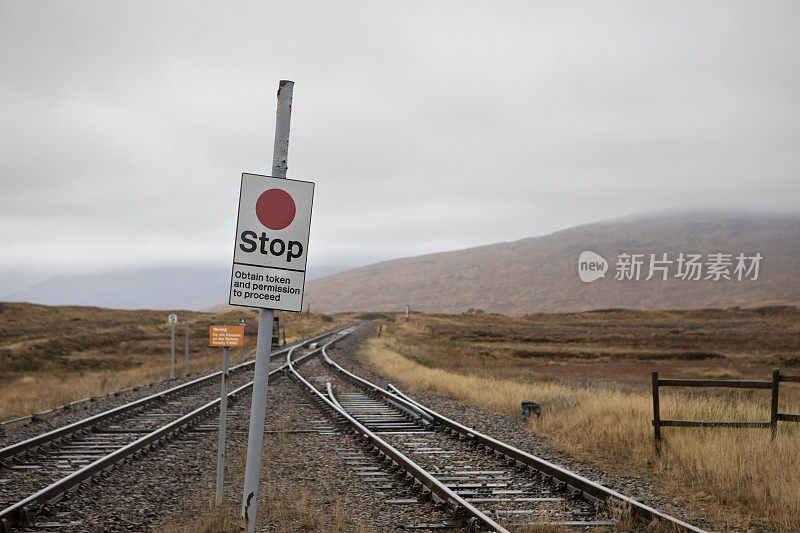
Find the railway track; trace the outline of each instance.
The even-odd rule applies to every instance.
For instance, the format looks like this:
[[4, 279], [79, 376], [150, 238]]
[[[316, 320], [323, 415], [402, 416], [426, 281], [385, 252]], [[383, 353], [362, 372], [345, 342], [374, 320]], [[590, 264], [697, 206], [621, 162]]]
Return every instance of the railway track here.
[[[387, 506], [419, 506], [411, 515], [427, 517], [433, 522], [404, 525], [406, 529], [515, 532], [528, 525], [535, 528], [554, 526], [570, 531], [619, 526], [621, 517], [634, 529], [646, 529], [660, 522], [670, 530], [699, 532], [703, 531], [548, 462], [450, 420], [391, 387], [381, 388], [342, 368], [327, 355], [326, 348], [354, 331], [358, 325], [335, 329], [272, 354], [270, 380], [281, 372], [295, 379], [341, 430], [355, 434], [359, 444], [335, 449], [342, 459], [374, 490]], [[0, 450], [0, 479], [11, 477], [16, 483], [0, 483], [0, 499], [7, 507], [0, 512], [0, 532], [51, 530], [53, 523], [34, 521], [36, 515], [55, 516], [63, 523], [81, 511], [47, 513], [71, 503], [65, 495], [91, 480], [108, 476], [120, 464], [139, 459], [163, 444], [175, 447], [187, 440], [201, 441], [204, 432], [215, 432], [219, 401], [219, 372]], [[228, 394], [229, 402], [247, 393], [251, 387], [246, 370], [254, 363], [249, 361], [230, 369], [238, 374], [236, 388]], [[19, 494], [5, 488], [24, 485], [29, 494]], [[300, 371], [302, 363], [315, 362], [307, 367]], [[240, 409], [232, 402], [231, 414]], [[210, 388], [210, 402], [204, 388]]]
[[[415, 525], [415, 529], [444, 529], [463, 528], [467, 531], [513, 531], [526, 528], [557, 527], [566, 530], [584, 531], [595, 528], [628, 527], [643, 529], [659, 527], [674, 531], [703, 532], [699, 528], [670, 516], [572, 472], [448, 419], [407, 396], [393, 386], [383, 389], [346, 370], [333, 361], [326, 352], [327, 343], [320, 351], [328, 371], [323, 375], [304, 376], [289, 354], [286, 362], [292, 377], [304, 385], [315, 401], [338, 425], [358, 436], [365, 452], [378, 459], [382, 467], [371, 466], [366, 456], [355, 450], [344, 450], [342, 457], [365, 477], [384, 498], [387, 505], [415, 505], [426, 502], [449, 511], [451, 518], [446, 522]], [[418, 496], [414, 499], [398, 499], [392, 496], [401, 493], [402, 485], [413, 488]]]
[[[219, 407], [219, 382], [223, 375], [220, 371], [86, 418], [68, 425], [10, 445], [0, 450], [0, 531], [7, 533], [19, 527], [32, 525], [36, 515], [46, 511], [48, 506], [59, 501], [69, 492], [94, 478], [106, 477], [121, 463], [144, 457], [149, 451], [193, 430], [203, 421], [217, 414]], [[229, 369], [228, 399], [232, 402], [251, 390], [251, 377], [254, 361], [249, 360]], [[271, 353], [271, 377], [287, 368], [280, 356], [293, 353], [298, 349], [329, 337], [337, 337], [341, 327]], [[321, 349], [317, 348], [306, 353], [303, 358], [311, 356]]]

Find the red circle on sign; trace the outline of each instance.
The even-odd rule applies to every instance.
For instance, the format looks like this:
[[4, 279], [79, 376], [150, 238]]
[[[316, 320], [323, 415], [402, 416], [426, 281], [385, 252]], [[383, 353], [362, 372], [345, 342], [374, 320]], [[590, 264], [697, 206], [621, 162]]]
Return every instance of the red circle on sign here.
[[286, 192], [280, 189], [270, 189], [261, 194], [256, 203], [255, 211], [260, 222], [266, 227], [273, 230], [280, 230], [285, 228], [291, 224], [294, 219], [296, 212], [296, 206], [292, 197]]

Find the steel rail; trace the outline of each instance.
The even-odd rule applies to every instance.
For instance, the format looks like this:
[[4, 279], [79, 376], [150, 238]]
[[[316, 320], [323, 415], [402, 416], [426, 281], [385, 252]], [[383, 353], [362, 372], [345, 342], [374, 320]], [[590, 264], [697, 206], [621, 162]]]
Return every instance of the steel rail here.
[[348, 371], [333, 361], [327, 354], [323, 346], [322, 354], [325, 363], [346, 375], [349, 379], [357, 384], [367, 388], [369, 390], [377, 392], [390, 404], [416, 419], [426, 426], [434, 423], [435, 419], [424, 410], [413, 404], [402, 400], [396, 401], [392, 393]]
[[[506, 529], [476, 508], [425, 470], [352, 417], [336, 400], [328, 382], [329, 397], [321, 393], [295, 370], [289, 356], [287, 356], [287, 364], [293, 376], [303, 384], [320, 400], [347, 421], [351, 428], [365, 438], [373, 447], [412, 477], [423, 487], [428, 490], [435, 501], [448, 504], [458, 510], [462, 510], [471, 518], [475, 520], [474, 525], [488, 531], [495, 531], [499, 533], [509, 533]], [[330, 345], [333, 341], [322, 347], [322, 353]]]
[[[88, 479], [110, 470], [118, 463], [130, 456], [147, 448], [152, 448], [175, 433], [212, 413], [214, 408], [218, 408], [221, 399], [217, 398], [174, 421], [159, 428], [145, 436], [116, 450], [92, 463], [76, 471], [0, 512], [0, 521], [5, 531], [11, 531], [11, 525], [24, 521], [29, 521], [31, 515], [44, 505], [55, 503], [67, 492]], [[240, 387], [228, 394], [229, 398], [233, 399], [253, 384], [251, 382]]]
[[[196, 422], [213, 414], [214, 410], [219, 408], [220, 398], [218, 398], [118, 449], [90, 464], [70, 474], [30, 496], [0, 511], [0, 530], [4, 533], [12, 531], [12, 526], [25, 521], [30, 521], [31, 516], [44, 506], [58, 501], [69, 491], [89, 479], [111, 470], [118, 464], [127, 458], [138, 453], [144, 453], [178, 433], [186, 430]], [[273, 354], [288, 352], [288, 358], [298, 348], [321, 338], [335, 334], [346, 326], [344, 326], [302, 341]], [[253, 385], [252, 381], [226, 394], [232, 400], [245, 393]], [[317, 354], [323, 348], [318, 348], [305, 354], [296, 360], [298, 362]], [[290, 365], [284, 364], [268, 374], [272, 377], [286, 370]]]
[[[29, 452], [52, 442], [80, 431], [87, 430], [95, 424], [112, 419], [124, 413], [138, 409], [177, 393], [185, 391], [210, 381], [218, 379], [222, 376], [221, 370], [168, 389], [83, 419], [67, 425], [0, 449], [0, 463], [22, 453]], [[340, 326], [322, 334], [281, 349], [271, 354], [271, 358], [280, 355], [297, 346], [311, 342], [332, 334], [347, 326]], [[236, 372], [244, 369], [254, 364], [253, 360], [234, 365], [229, 372]]]
[[569, 491], [579, 491], [584, 498], [590, 501], [606, 501], [610, 499], [616, 500], [629, 507], [634, 514], [644, 521], [662, 520], [684, 531], [695, 533], [706, 533], [705, 531], [679, 519], [665, 514], [640, 502], [547, 461], [488, 436], [443, 416], [409, 397], [392, 385], [388, 385], [391, 391], [382, 388], [348, 371], [329, 358], [323, 347], [323, 355], [325, 362], [345, 375], [352, 381], [370, 391], [378, 394], [393, 404], [404, 404], [408, 409], [423, 413], [436, 424], [446, 428], [477, 444], [503, 455], [517, 463], [551, 476], [557, 482], [563, 482]]
[[680, 530], [696, 533], [707, 533], [706, 531], [669, 515], [663, 513], [638, 501], [556, 465], [470, 428], [441, 415], [412, 399], [394, 386], [389, 383], [388, 387], [393, 391], [395, 396], [404, 399], [429, 413], [435, 419], [436, 423], [448, 428], [474, 442], [485, 447], [493, 450], [519, 463], [549, 475], [555, 480], [563, 482], [569, 487], [579, 490], [590, 500], [594, 499], [602, 501], [615, 500], [630, 508], [633, 514], [646, 521], [660, 520], [666, 522]]

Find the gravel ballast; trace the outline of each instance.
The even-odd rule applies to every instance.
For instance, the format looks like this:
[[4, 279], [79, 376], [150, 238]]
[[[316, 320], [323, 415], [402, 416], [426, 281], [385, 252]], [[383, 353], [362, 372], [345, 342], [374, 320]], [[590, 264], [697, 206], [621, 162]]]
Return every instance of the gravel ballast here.
[[[418, 497], [391, 479], [386, 483], [367, 482], [362, 469], [380, 468], [380, 463], [365, 451], [355, 437], [341, 432], [311, 400], [310, 394], [289, 378], [283, 376], [270, 382], [259, 504], [258, 531], [394, 531], [398, 526], [445, 522], [449, 515], [427, 503], [407, 505], [385, 504], [386, 499], [404, 500]], [[59, 522], [58, 531], [237, 531], [250, 407], [249, 393], [229, 408], [224, 506], [219, 510], [213, 507], [217, 445], [217, 418], [210, 418], [193, 431], [150, 452], [146, 457], [123, 464], [104, 479], [84, 485], [67, 500], [53, 506], [38, 522]], [[438, 395], [404, 391], [435, 411], [473, 428], [706, 529], [727, 529], [691, 518], [685, 510], [668, 498], [656, 495], [650, 481], [607, 472], [555, 455], [548, 448], [546, 439], [529, 433], [517, 421]], [[365, 326], [326, 351], [330, 357], [349, 370], [383, 387], [389, 381], [362, 366], [355, 354], [359, 344], [375, 330]], [[325, 367], [316, 357], [300, 367], [303, 374], [322, 376]], [[321, 389], [325, 380], [321, 377], [312, 382]], [[132, 399], [111, 398], [123, 403]]]
[[327, 350], [329, 356], [344, 368], [377, 385], [384, 387], [391, 383], [414, 399], [431, 409], [462, 424], [578, 474], [675, 517], [707, 530], [724, 531], [737, 529], [731, 525], [707, 521], [690, 514], [686, 508], [667, 496], [660, 495], [650, 480], [602, 470], [556, 454], [550, 449], [546, 437], [529, 433], [520, 422], [475, 406], [466, 405], [446, 396], [409, 390], [400, 384], [372, 371], [360, 362], [356, 354], [359, 346], [364, 340], [374, 334], [376, 327], [366, 326], [347, 339]]

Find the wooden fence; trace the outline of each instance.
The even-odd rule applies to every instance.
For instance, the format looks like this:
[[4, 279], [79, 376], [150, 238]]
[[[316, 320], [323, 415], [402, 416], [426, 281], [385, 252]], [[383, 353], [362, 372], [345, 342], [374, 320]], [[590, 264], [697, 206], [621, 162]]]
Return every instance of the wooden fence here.
[[[657, 372], [652, 372], [653, 418], [654, 437], [657, 444], [661, 439], [661, 428], [666, 426], [689, 427], [720, 427], [743, 428], [770, 428], [772, 440], [776, 435], [778, 421], [800, 422], [800, 414], [778, 413], [779, 388], [781, 382], [789, 382], [800, 383], [800, 375], [781, 375], [779, 369], [774, 368], [771, 381], [743, 380], [712, 380], [690, 379], [660, 379]], [[660, 419], [659, 392], [659, 387], [704, 387], [758, 389], [771, 390], [770, 421], [701, 421]]]

